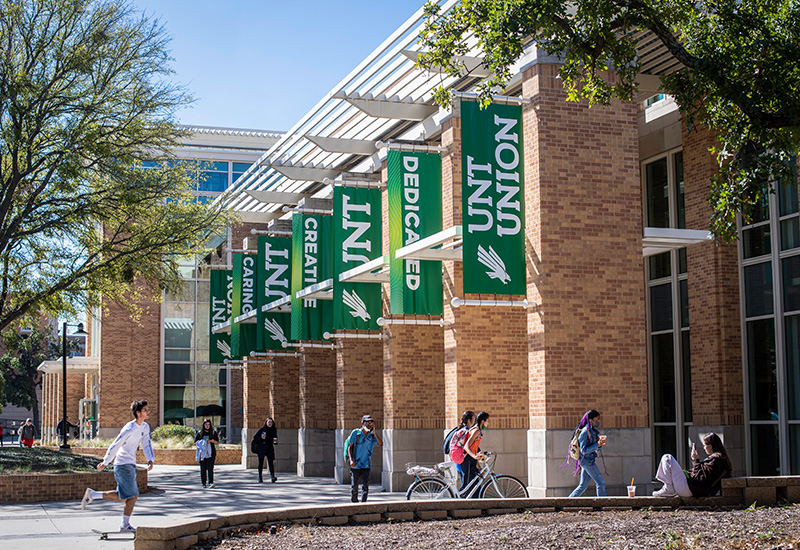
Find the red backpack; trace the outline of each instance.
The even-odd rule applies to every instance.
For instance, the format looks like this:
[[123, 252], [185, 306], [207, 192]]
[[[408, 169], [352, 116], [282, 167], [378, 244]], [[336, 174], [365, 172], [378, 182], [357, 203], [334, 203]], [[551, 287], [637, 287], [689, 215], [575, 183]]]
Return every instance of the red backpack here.
[[463, 463], [465, 454], [464, 447], [469, 431], [468, 427], [464, 426], [457, 431], [453, 436], [450, 445], [450, 451], [449, 455], [451, 460], [457, 464]]

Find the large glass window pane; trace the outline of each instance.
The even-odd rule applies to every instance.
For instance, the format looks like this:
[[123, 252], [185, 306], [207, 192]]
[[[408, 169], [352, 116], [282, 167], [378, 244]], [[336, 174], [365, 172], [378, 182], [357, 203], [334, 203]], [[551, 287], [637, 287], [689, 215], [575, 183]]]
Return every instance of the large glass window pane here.
[[765, 315], [773, 313], [773, 303], [772, 270], [771, 261], [750, 266], [744, 268], [745, 299], [746, 305], [746, 317], [753, 317]]
[[253, 164], [249, 163], [243, 163], [233, 162], [232, 164], [232, 168], [233, 172], [242, 173], [246, 171]]
[[669, 277], [671, 273], [671, 254], [668, 252], [655, 255], [649, 257], [649, 280], [654, 280]]
[[[796, 177], [783, 182], [776, 187], [778, 187], [781, 217], [798, 212], [798, 198], [797, 179]], [[796, 171], [796, 165], [794, 162], [793, 166]]]
[[686, 228], [685, 221], [684, 183], [683, 172], [683, 163], [682, 152], [678, 152], [674, 157], [675, 180], [677, 217], [677, 222], [676, 227], [682, 229]]
[[687, 257], [686, 248], [682, 248], [678, 250], [679, 262], [679, 274], [683, 274], [687, 273]]
[[166, 318], [164, 330], [164, 348], [193, 348], [192, 336], [193, 330], [193, 320], [190, 318]]
[[198, 186], [198, 191], [217, 192], [221, 192], [226, 190], [228, 185], [228, 172], [215, 172], [203, 171], [200, 176], [200, 180]]
[[752, 258], [769, 254], [771, 250], [771, 246], [770, 225], [762, 225], [742, 231], [742, 236], [743, 256], [745, 259]]
[[747, 322], [747, 351], [749, 383], [750, 420], [769, 420], [773, 418], [772, 414], [778, 411], [777, 396], [777, 380], [774, 327], [773, 318]]
[[682, 331], [681, 335], [682, 341], [682, 368], [683, 400], [684, 422], [688, 423], [692, 422], [692, 399], [691, 376], [691, 362], [690, 339], [690, 335], [689, 331]]
[[672, 305], [671, 284], [667, 284], [657, 285], [650, 288], [651, 322], [652, 331], [655, 332], [672, 329], [673, 316], [672, 315]]
[[215, 367], [208, 367], [204, 368], [199, 368], [197, 375], [197, 385], [214, 386], [224, 386], [226, 383], [225, 372], [226, 374], [226, 369]]
[[770, 193], [767, 191], [761, 193], [761, 198], [754, 204], [749, 220], [742, 218], [743, 225], [756, 224], [770, 219], [769, 204], [769, 199]]
[[779, 437], [778, 426], [774, 424], [768, 425], [751, 425], [752, 476], [775, 476], [780, 475], [779, 458]]
[[188, 362], [192, 361], [193, 352], [189, 349], [164, 349], [164, 356], [165, 362]]
[[165, 363], [164, 370], [164, 383], [170, 385], [185, 385], [194, 383], [194, 379], [193, 375], [194, 371], [192, 364], [188, 363]]
[[679, 287], [681, 310], [681, 327], [685, 328], [689, 326], [689, 310], [688, 287], [688, 280], [680, 280], [679, 283]]
[[179, 424], [183, 425], [194, 426], [194, 386], [168, 386], [164, 388], [164, 415], [165, 423], [170, 424]]
[[800, 310], [800, 256], [793, 256], [782, 260], [783, 291], [784, 299], [784, 308], [786, 312], [790, 312]]
[[676, 426], [654, 426], [654, 431], [653, 435], [654, 441], [654, 458], [657, 462], [664, 454], [670, 454], [677, 457]]
[[194, 281], [183, 281], [178, 289], [174, 290], [167, 289], [165, 292], [165, 300], [173, 302], [195, 302], [195, 285]]
[[787, 250], [800, 247], [800, 218], [797, 217], [794, 217], [781, 221], [781, 250]]
[[672, 422], [676, 421], [675, 398], [674, 362], [673, 334], [652, 335], [653, 371], [654, 405], [654, 422]]
[[794, 424], [789, 426], [790, 453], [790, 475], [800, 475], [800, 425]]
[[789, 418], [791, 420], [800, 420], [800, 315], [785, 317], [786, 362], [787, 376], [787, 382], [788, 386], [786, 390]]
[[670, 227], [669, 210], [668, 178], [667, 167], [667, 159], [665, 158], [646, 165], [647, 207], [647, 226], [652, 227], [661, 227], [666, 228]]

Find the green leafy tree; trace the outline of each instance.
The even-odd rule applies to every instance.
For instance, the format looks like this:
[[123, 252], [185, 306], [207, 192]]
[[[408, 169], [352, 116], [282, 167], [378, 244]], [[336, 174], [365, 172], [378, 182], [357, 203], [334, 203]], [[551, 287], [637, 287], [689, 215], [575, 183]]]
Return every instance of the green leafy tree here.
[[219, 207], [205, 206], [193, 200], [194, 177], [183, 164], [171, 161], [170, 151], [185, 135], [175, 122], [175, 110], [192, 100], [183, 88], [169, 81], [172, 75], [165, 31], [158, 21], [136, 11], [127, 0], [0, 0], [0, 331], [26, 314], [75, 312], [104, 301], [116, 301], [133, 307], [138, 298], [179, 282], [178, 259], [195, 252], [207, 236], [222, 231], [229, 221]]
[[[690, 129], [701, 124], [714, 131], [720, 145], [714, 149], [720, 170], [712, 180], [709, 200], [712, 210], [711, 229], [721, 241], [736, 239], [736, 214], [740, 212], [747, 220], [764, 198], [769, 183], [793, 176], [792, 167], [800, 146], [800, 3], [795, 0], [720, 0], [697, 2], [668, 0], [465, 0], [439, 18], [440, 7], [431, 2], [425, 7], [430, 16], [420, 42], [429, 52], [418, 59], [421, 67], [442, 67], [455, 76], [464, 69], [454, 57], [469, 54], [469, 40], [476, 39], [494, 75], [479, 85], [485, 102], [493, 90], [502, 90], [511, 77], [510, 66], [522, 55], [524, 46], [535, 41], [540, 48], [563, 59], [561, 74], [569, 100], [585, 99], [591, 104], [608, 104], [612, 98], [627, 100], [634, 98], [640, 66], [637, 56], [636, 32], [649, 30], [681, 65], [678, 71], [662, 78], [663, 90], [674, 97]], [[604, 78], [603, 72], [613, 67], [619, 77], [613, 80]], [[437, 91], [437, 101], [446, 101], [445, 90]]]

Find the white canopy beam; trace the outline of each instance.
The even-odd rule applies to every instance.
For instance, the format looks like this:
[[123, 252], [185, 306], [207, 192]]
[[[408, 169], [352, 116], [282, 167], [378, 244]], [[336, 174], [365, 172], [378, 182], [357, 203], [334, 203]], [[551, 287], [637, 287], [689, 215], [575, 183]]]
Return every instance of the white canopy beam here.
[[[437, 260], [437, 261], [446, 260], [462, 261], [463, 253], [462, 248], [453, 248], [461, 243], [462, 230], [462, 226], [458, 225], [449, 228], [411, 244], [401, 248], [396, 251], [395, 258], [400, 259]], [[442, 248], [434, 248], [438, 246], [442, 246]]]

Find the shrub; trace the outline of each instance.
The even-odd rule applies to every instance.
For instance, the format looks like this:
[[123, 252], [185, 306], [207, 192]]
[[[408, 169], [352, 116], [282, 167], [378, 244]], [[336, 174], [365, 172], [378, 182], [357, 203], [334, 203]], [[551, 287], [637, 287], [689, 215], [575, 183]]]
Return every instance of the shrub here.
[[157, 427], [151, 433], [151, 438], [153, 441], [157, 441], [171, 438], [180, 439], [191, 437], [193, 443], [195, 434], [195, 430], [190, 427], [174, 424], [165, 424]]

